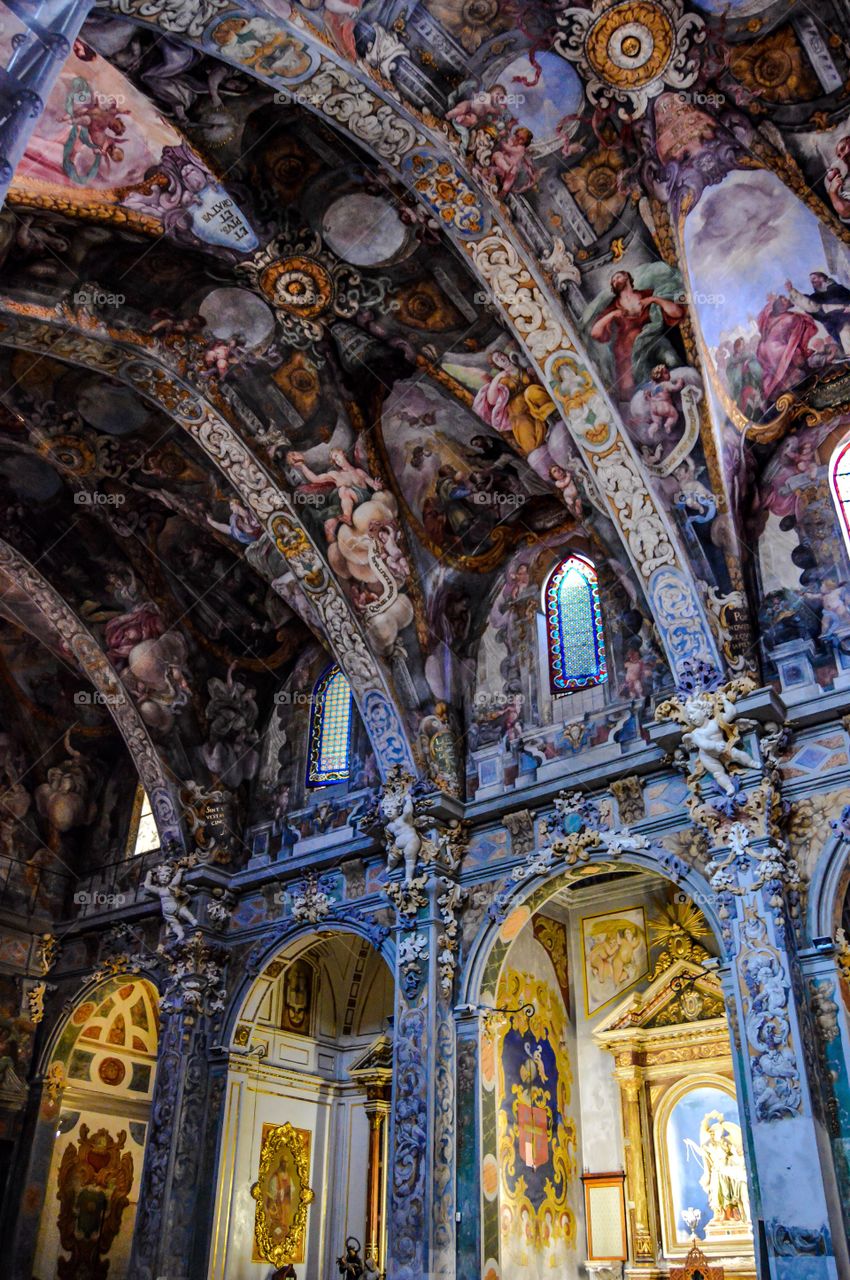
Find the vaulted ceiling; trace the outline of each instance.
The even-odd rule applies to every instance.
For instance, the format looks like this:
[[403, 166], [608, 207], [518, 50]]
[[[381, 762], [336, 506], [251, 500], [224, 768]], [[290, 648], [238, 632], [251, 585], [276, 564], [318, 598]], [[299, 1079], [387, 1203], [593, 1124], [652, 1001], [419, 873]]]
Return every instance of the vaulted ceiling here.
[[[482, 0], [383, 0], [227, 5], [218, 0], [114, 0], [93, 10], [54, 85], [13, 179], [0, 224], [0, 500], [4, 504], [0, 660], [10, 731], [34, 756], [63, 759], [84, 740], [107, 757], [123, 739], [166, 831], [180, 829], [178, 792], [190, 780], [235, 789], [251, 778], [257, 737], [300, 652], [315, 642], [347, 672], [380, 771], [402, 762], [459, 795], [478, 643], [510, 574], [580, 549], [604, 569], [629, 631], [652, 637], [662, 687], [698, 662], [763, 678], [757, 545], [771, 516], [796, 519], [794, 500], [775, 493], [838, 435], [847, 402], [842, 281], [849, 283], [850, 143], [842, 138], [850, 68], [835, 9], [745, 2], [687, 8], [673, 0], [579, 6]], [[455, 746], [428, 753], [435, 733]]]

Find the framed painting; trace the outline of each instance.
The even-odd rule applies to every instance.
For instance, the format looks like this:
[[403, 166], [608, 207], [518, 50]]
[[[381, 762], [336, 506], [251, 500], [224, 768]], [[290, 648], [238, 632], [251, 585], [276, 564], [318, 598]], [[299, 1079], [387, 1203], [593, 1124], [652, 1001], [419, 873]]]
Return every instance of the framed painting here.
[[[722, 1076], [702, 1075], [676, 1083], [661, 1099], [656, 1120], [656, 1151], [665, 1253], [669, 1256], [685, 1253], [695, 1237], [708, 1253], [749, 1253], [752, 1249], [752, 1227], [747, 1176], [738, 1108], [731, 1081]], [[682, 1215], [686, 1209], [698, 1224], [691, 1230]]]
[[581, 930], [586, 1014], [590, 1017], [647, 975], [649, 958], [644, 907], [633, 907], [581, 919]]
[[311, 1132], [295, 1128], [288, 1122], [282, 1125], [263, 1124], [258, 1178], [250, 1190], [256, 1204], [252, 1261], [267, 1261], [279, 1268], [285, 1263], [304, 1262], [306, 1229], [308, 1208], [315, 1195], [309, 1185]]

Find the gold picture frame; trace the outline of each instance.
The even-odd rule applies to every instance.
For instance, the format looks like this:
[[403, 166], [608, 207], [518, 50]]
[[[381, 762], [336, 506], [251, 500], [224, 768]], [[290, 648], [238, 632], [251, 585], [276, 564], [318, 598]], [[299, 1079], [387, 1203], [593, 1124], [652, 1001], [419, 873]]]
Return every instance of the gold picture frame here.
[[[251, 1186], [251, 1194], [256, 1203], [254, 1239], [254, 1251], [259, 1261], [266, 1260], [279, 1269], [285, 1262], [303, 1262], [308, 1208], [314, 1199], [314, 1191], [309, 1187], [311, 1132], [294, 1127], [287, 1121], [284, 1125], [264, 1125], [257, 1182]], [[272, 1187], [273, 1178], [286, 1185], [293, 1212], [285, 1225], [275, 1222], [269, 1211], [269, 1202], [280, 1201], [280, 1186]]]
[[617, 1172], [581, 1175], [584, 1188], [588, 1261], [626, 1261], [628, 1254], [624, 1192], [625, 1174], [622, 1170]]

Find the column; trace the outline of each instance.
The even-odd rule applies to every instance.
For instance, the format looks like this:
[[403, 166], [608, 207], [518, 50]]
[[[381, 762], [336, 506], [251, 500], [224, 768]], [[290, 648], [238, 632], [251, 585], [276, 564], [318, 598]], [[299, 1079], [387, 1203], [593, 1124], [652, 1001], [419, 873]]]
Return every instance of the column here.
[[[615, 1073], [621, 1092], [626, 1173], [626, 1194], [632, 1257], [631, 1273], [655, 1275], [658, 1252], [658, 1244], [649, 1194], [643, 1136], [644, 1128], [643, 1102], [644, 1082], [642, 1068], [635, 1062], [632, 1054], [618, 1055]], [[620, 1064], [620, 1055], [628, 1060]]]
[[457, 1016], [457, 1208], [459, 1216], [457, 1231], [457, 1277], [476, 1276], [481, 1269], [481, 1200], [479, 1088], [480, 1019], [473, 1010]]
[[369, 1124], [369, 1147], [367, 1181], [366, 1234], [364, 1260], [370, 1260], [379, 1276], [385, 1273], [386, 1172], [387, 1134], [390, 1111], [390, 1102], [385, 1089], [375, 1089], [369, 1091], [365, 1108]]
[[823, 944], [800, 953], [799, 961], [803, 973], [813, 1027], [822, 1093], [822, 1103], [825, 1129], [834, 1162], [846, 1235], [850, 1238], [850, 1023], [844, 1002], [846, 987], [842, 986], [840, 967], [847, 967], [850, 958], [845, 945], [838, 948]]
[[[66, 1079], [61, 1068], [46, 1076], [37, 1077], [30, 1086], [30, 1094], [27, 1105], [28, 1113], [20, 1140], [18, 1173], [23, 1183], [17, 1204], [18, 1216], [13, 1228], [10, 1255], [10, 1280], [30, 1280], [47, 1186]], [[15, 1176], [13, 1172], [9, 1189], [10, 1208], [14, 1203]]]
[[11, 13], [13, 26], [16, 18], [25, 29], [12, 37], [10, 54], [4, 68], [0, 68], [0, 198], [0, 205], [4, 201], [16, 167], [26, 149], [30, 137], [43, 110], [51, 89], [92, 6], [93, 0], [44, 0], [39, 4], [26, 3], [21, 0], [5, 0], [5, 6]]
[[437, 901], [443, 891], [442, 877], [430, 868], [417, 892], [424, 900], [414, 915], [404, 916], [398, 931], [396, 1006], [394, 1029], [393, 1103], [390, 1138], [388, 1280], [431, 1280], [439, 1276], [455, 1277], [455, 1043], [451, 988], [446, 989], [440, 977], [440, 924]]
[[735, 822], [716, 832], [727, 840], [725, 847], [715, 848], [708, 869], [719, 898], [724, 938], [733, 961], [726, 986], [733, 1006], [729, 1016], [738, 1029], [741, 1060], [739, 1075], [741, 1113], [748, 1125], [756, 1257], [761, 1261], [761, 1280], [832, 1280], [850, 1274], [850, 1265], [835, 1171], [822, 1102], [816, 1037], [806, 999], [804, 975], [795, 949], [794, 918], [796, 907], [795, 869], [782, 848], [751, 832], [757, 821]]
[[393, 1035], [393, 1097], [391, 1114], [387, 1270], [388, 1280], [422, 1280], [455, 1276], [456, 1190], [456, 1145], [454, 984], [460, 933], [458, 915], [466, 895], [456, 878], [466, 839], [466, 826], [458, 820], [459, 805], [428, 783], [414, 780], [404, 769], [396, 768], [388, 777], [376, 810], [368, 819], [369, 826], [381, 835], [386, 847], [389, 872], [386, 893], [396, 912], [396, 999]]
[[209, 1126], [219, 1120], [209, 1102], [216, 1092], [209, 1065], [209, 1052], [214, 1041], [214, 1023], [223, 1006], [222, 970], [219, 950], [208, 945], [199, 932], [190, 939], [168, 946], [169, 973], [160, 1007], [162, 1018], [157, 1070], [128, 1280], [192, 1280], [205, 1274], [211, 1222], [212, 1166]]

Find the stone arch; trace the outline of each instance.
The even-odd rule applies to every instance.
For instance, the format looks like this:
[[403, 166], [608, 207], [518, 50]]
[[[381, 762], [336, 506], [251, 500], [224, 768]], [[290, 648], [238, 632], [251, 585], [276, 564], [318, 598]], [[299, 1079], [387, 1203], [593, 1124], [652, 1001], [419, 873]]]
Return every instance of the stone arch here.
[[809, 888], [805, 926], [807, 939], [810, 943], [816, 938], [832, 937], [841, 924], [842, 907], [850, 885], [850, 845], [845, 831], [839, 831], [826, 842], [817, 860]]
[[[226, 1053], [227, 1097], [217, 1164], [216, 1191], [219, 1217], [229, 1226], [213, 1240], [209, 1274], [220, 1279], [240, 1274], [245, 1253], [279, 1266], [274, 1250], [295, 1221], [271, 1189], [287, 1176], [292, 1186], [303, 1187], [306, 1176], [313, 1194], [307, 1216], [293, 1227], [298, 1240], [290, 1260], [304, 1264], [309, 1275], [329, 1275], [348, 1237], [355, 1235], [382, 1270], [386, 1224], [386, 1176], [392, 1073], [392, 1040], [388, 1021], [395, 1006], [395, 977], [374, 938], [342, 919], [288, 930], [264, 955], [263, 967], [241, 983], [221, 1049]], [[302, 1158], [297, 1175], [290, 1169], [288, 1156], [277, 1156], [278, 1143], [296, 1144]], [[247, 1189], [255, 1179], [259, 1189], [252, 1199]]]
[[0, 304], [5, 321], [0, 340], [3, 345], [50, 354], [54, 358], [114, 376], [163, 409], [189, 435], [228, 480], [286, 560], [305, 599], [308, 615], [318, 618], [337, 661], [347, 675], [382, 772], [399, 763], [412, 765], [412, 750], [404, 729], [402, 709], [387, 677], [370, 650], [361, 627], [324, 558], [304, 528], [288, 498], [230, 420], [234, 413], [222, 399], [215, 405], [150, 348], [150, 340], [125, 330], [117, 340], [110, 333], [94, 334], [74, 325], [73, 317], [59, 317], [54, 310], [2, 298]]
[[181, 839], [180, 807], [175, 782], [168, 775], [147, 727], [106, 655], [87, 627], [60, 594], [29, 561], [0, 537], [0, 574], [21, 590], [38, 610], [50, 630], [76, 658], [82, 672], [98, 692], [104, 695], [104, 701], [123, 737], [140, 779], [150, 799], [156, 823], [162, 839]]
[[[516, 911], [526, 911], [530, 914], [532, 908], [543, 904], [562, 887], [581, 883], [580, 868], [568, 867], [546, 875], [539, 875], [516, 885], [507, 902], [501, 920], [486, 919], [478, 931], [467, 953], [460, 980], [459, 1008], [471, 1008], [477, 1006], [483, 987], [484, 973], [505, 922]], [[595, 866], [601, 870], [612, 870], [619, 865], [626, 865], [653, 872], [676, 885], [696, 903], [707, 919], [720, 946], [724, 949], [723, 937], [716, 899], [706, 879], [700, 871], [681, 862], [675, 869], [665, 869], [654, 852], [623, 852], [614, 863], [610, 855], [603, 850], [591, 851], [584, 867]]]
[[[54, 1274], [58, 1263], [68, 1269], [93, 1269], [109, 1266], [109, 1274], [123, 1280], [128, 1271], [147, 1146], [154, 1117], [154, 1086], [160, 1051], [159, 991], [148, 975], [120, 971], [88, 983], [55, 1027], [42, 1056], [44, 1087], [29, 1156], [29, 1177], [42, 1177], [45, 1193], [42, 1204], [21, 1220], [22, 1233], [15, 1247], [16, 1263], [23, 1269], [27, 1258], [38, 1274]], [[86, 1216], [94, 1214], [102, 1226], [96, 1234], [86, 1228]], [[106, 1168], [110, 1175], [105, 1179], [98, 1175]]]
[[231, 997], [222, 1022], [222, 1045], [231, 1045], [237, 1022], [250, 992], [257, 979], [269, 965], [299, 944], [319, 936], [330, 936], [342, 932], [352, 934], [370, 944], [386, 964], [391, 973], [395, 973], [396, 944], [390, 933], [377, 933], [374, 928], [353, 918], [336, 918], [315, 923], [292, 921], [268, 943], [253, 954]]

